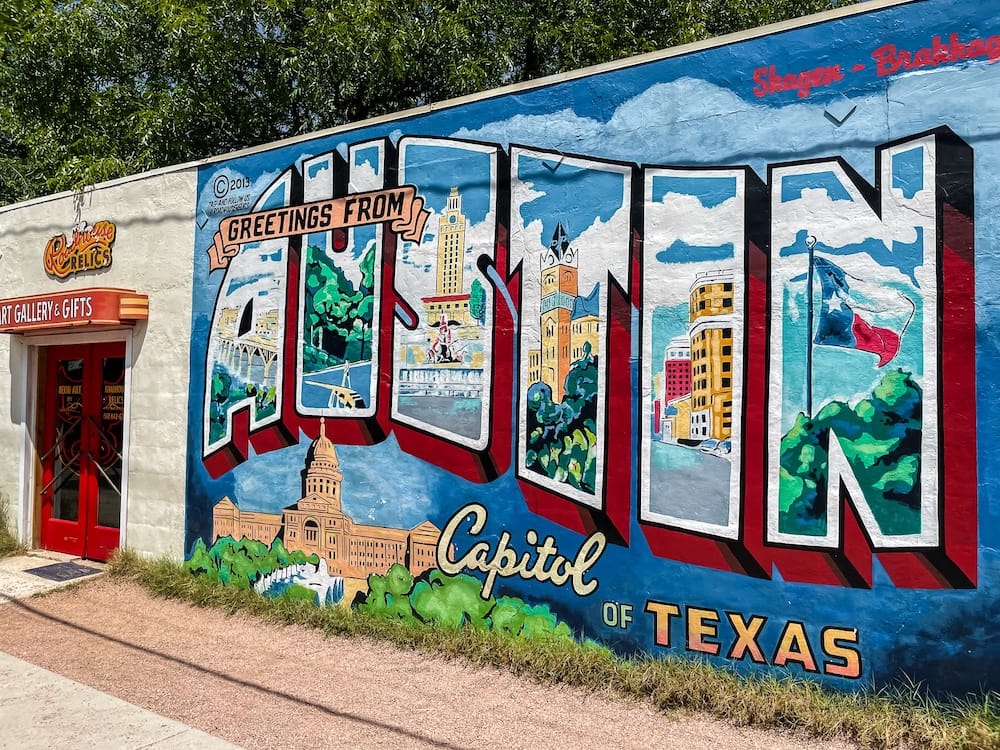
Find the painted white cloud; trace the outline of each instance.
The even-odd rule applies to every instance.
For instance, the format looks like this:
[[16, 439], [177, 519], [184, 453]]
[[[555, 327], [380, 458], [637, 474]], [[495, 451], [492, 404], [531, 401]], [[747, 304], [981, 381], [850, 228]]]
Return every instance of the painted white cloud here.
[[859, 199], [849, 201], [831, 199], [824, 188], [807, 188], [802, 191], [801, 198], [774, 206], [775, 217], [781, 219], [772, 223], [772, 246], [776, 248], [786, 247], [794, 243], [796, 234], [804, 229], [822, 243], [837, 247], [860, 242], [870, 238], [881, 240], [890, 248], [893, 241], [911, 243], [917, 239], [916, 226], [925, 225], [925, 219], [913, 213], [909, 214], [910, 222], [896, 221], [881, 221], [867, 203]]
[[744, 238], [744, 199], [740, 196], [735, 196], [713, 207], [705, 207], [696, 196], [668, 192], [661, 201], [646, 206], [646, 250], [657, 252], [669, 247], [678, 240], [689, 245], [698, 246], [717, 246], [732, 242], [734, 248], [742, 246]]
[[[579, 251], [580, 275], [581, 282], [579, 292], [582, 296], [589, 294], [594, 283], [605, 281], [607, 272], [611, 272], [624, 287], [628, 284], [629, 245], [629, 207], [623, 206], [605, 223], [599, 217], [570, 244]], [[594, 264], [594, 258], [599, 258], [600, 262]]]
[[511, 247], [512, 265], [516, 265], [519, 260], [531, 258], [544, 249], [542, 234], [543, 230], [543, 223], [537, 219], [524, 226], [520, 207], [546, 195], [544, 191], [536, 190], [532, 182], [520, 180], [515, 177], [512, 181], [511, 237], [510, 241]]
[[[454, 134], [456, 137], [497, 142], [507, 146], [513, 143], [537, 145], [543, 142], [547, 144], [558, 144], [559, 149], [581, 153], [589, 153], [588, 146], [595, 131], [601, 129], [602, 123], [597, 120], [577, 115], [569, 108], [545, 115], [531, 115], [517, 114], [506, 120], [491, 123], [477, 129], [462, 128]], [[545, 131], [546, 138], [528, 137], [539, 131]]]
[[852, 160], [866, 156], [866, 163], [858, 165], [859, 171], [871, 177], [871, 151], [850, 144], [888, 138], [883, 98], [858, 99], [858, 111], [839, 128], [835, 128], [817, 104], [795, 103], [779, 109], [748, 102], [729, 90], [698, 79], [684, 78], [654, 85], [621, 105], [607, 122], [577, 116], [569, 109], [545, 115], [519, 115], [474, 129], [463, 128], [454, 133], [457, 137], [497, 141], [505, 145], [515, 142], [564, 151], [632, 161], [639, 155], [646, 163], [732, 165], [749, 164], [764, 176], [767, 163], [838, 154]]
[[359, 164], [355, 164], [351, 169], [350, 185], [349, 188], [351, 192], [363, 192], [378, 189], [382, 187], [383, 181], [374, 168], [369, 162], [366, 161]]

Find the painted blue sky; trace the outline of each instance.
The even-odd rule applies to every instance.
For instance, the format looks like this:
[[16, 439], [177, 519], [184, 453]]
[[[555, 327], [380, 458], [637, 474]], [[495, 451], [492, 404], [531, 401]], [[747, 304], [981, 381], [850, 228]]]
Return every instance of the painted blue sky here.
[[353, 161], [355, 166], [359, 166], [367, 164], [377, 175], [381, 167], [380, 162], [380, 149], [376, 146], [365, 148], [360, 148], [354, 151], [353, 156]]
[[834, 172], [826, 170], [821, 170], [812, 173], [786, 176], [781, 182], [781, 202], [788, 202], [800, 199], [804, 189], [821, 189], [826, 191], [827, 195], [832, 201], [851, 200], [851, 195], [844, 186], [842, 182]]
[[490, 155], [481, 151], [435, 145], [409, 144], [405, 152], [405, 179], [407, 183], [416, 185], [428, 208], [438, 213], [443, 212], [451, 187], [456, 186], [461, 190], [463, 211], [471, 225], [483, 221], [489, 211], [491, 163]]
[[312, 178], [316, 178], [320, 173], [329, 169], [329, 163], [326, 161], [318, 161], [308, 166], [306, 170], [307, 177]]
[[900, 190], [907, 199], [912, 198], [918, 191], [922, 190], [924, 185], [923, 176], [923, 148], [915, 148], [904, 152], [894, 154], [892, 158], [892, 187]]
[[517, 178], [531, 185], [532, 190], [540, 194], [519, 207], [524, 227], [537, 220], [541, 222], [540, 245], [548, 246], [558, 223], [562, 224], [571, 243], [599, 219], [606, 223], [623, 205], [624, 176], [603, 170], [572, 166], [556, 158], [551, 160], [522, 155], [516, 166]]

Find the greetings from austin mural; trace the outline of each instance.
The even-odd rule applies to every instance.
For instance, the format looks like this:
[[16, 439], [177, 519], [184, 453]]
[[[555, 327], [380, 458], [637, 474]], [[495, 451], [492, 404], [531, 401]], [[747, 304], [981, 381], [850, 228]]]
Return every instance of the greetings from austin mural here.
[[987, 626], [995, 611], [997, 502], [980, 478], [989, 476], [990, 364], [996, 355], [988, 302], [995, 276], [997, 148], [990, 124], [1000, 42], [1000, 1], [976, 7], [934, 0], [912, 3], [349, 130], [200, 168], [189, 436], [187, 566], [235, 585], [398, 617], [593, 638], [623, 650], [704, 655], [746, 670], [771, 668], [847, 686], [922, 674], [945, 690], [988, 680], [1000, 651]]

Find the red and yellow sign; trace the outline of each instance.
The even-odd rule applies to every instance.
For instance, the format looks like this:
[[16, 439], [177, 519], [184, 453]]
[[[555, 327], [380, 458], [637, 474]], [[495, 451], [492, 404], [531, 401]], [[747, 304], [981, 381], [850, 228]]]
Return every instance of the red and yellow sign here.
[[87, 326], [113, 326], [133, 323], [148, 318], [148, 296], [131, 290], [107, 288], [92, 288], [72, 291], [5, 299], [0, 299], [0, 333], [21, 333], [51, 329], [72, 328]]
[[53, 236], [48, 242], [44, 252], [43, 262], [46, 273], [61, 279], [83, 271], [96, 270], [112, 266], [112, 247], [116, 234], [116, 225], [108, 221], [99, 221], [91, 227], [87, 222], [82, 222], [73, 229], [71, 240], [68, 244], [64, 234]]

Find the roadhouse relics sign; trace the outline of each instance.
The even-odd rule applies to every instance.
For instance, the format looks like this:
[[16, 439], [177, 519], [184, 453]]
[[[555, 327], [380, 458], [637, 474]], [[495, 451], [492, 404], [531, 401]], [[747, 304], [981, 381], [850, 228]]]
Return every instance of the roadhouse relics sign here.
[[54, 235], [48, 242], [44, 251], [43, 262], [46, 273], [56, 278], [63, 279], [80, 272], [97, 270], [110, 267], [112, 263], [112, 246], [115, 240], [116, 228], [114, 223], [101, 220], [92, 225], [85, 221], [81, 222], [73, 228], [71, 239], [68, 243], [65, 234]]

